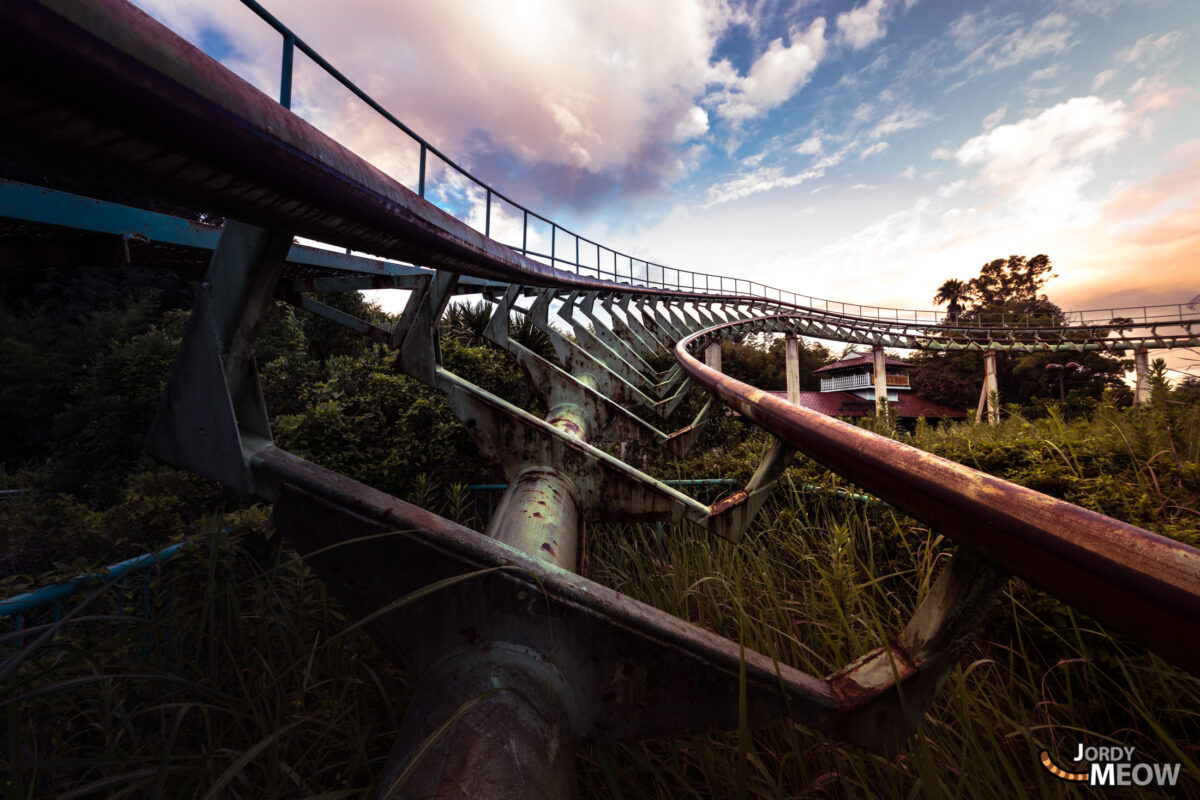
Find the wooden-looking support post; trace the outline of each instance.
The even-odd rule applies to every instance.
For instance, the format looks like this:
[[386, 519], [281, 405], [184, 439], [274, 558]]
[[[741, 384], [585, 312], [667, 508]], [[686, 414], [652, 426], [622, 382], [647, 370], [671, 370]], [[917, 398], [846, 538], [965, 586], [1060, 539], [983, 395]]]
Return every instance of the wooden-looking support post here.
[[882, 345], [875, 345], [873, 348], [873, 363], [875, 396], [877, 408], [886, 408], [887, 399], [887, 386], [886, 361]]
[[981, 421], [985, 406], [988, 412], [988, 420], [990, 424], [998, 424], [999, 418], [999, 397], [996, 364], [996, 354], [994, 350], [988, 350], [984, 352], [985, 376], [977, 409], [976, 420]]
[[722, 371], [721, 350], [721, 344], [719, 340], [715, 340], [708, 344], [704, 351], [705, 361], [706, 365], [719, 372]]
[[800, 387], [799, 370], [799, 339], [795, 333], [788, 333], [785, 337], [785, 358], [787, 398], [790, 403], [799, 404]]
[[1136, 379], [1135, 396], [1134, 401], [1136, 406], [1149, 403], [1151, 394], [1149, 382], [1149, 348], [1141, 347], [1134, 350], [1134, 355]]

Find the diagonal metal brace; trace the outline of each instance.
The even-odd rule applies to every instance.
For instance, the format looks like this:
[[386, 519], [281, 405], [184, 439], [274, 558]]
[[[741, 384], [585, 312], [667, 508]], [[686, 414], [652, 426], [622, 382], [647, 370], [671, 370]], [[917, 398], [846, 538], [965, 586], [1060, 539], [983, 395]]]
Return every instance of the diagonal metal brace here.
[[827, 680], [847, 710], [832, 726], [831, 734], [877, 752], [895, 754], [930, 707], [944, 681], [974, 637], [979, 625], [1008, 581], [1008, 575], [961, 545], [899, 636], [832, 675]]
[[710, 531], [734, 542], [740, 541], [777, 482], [791, 461], [795, 451], [776, 437], [745, 488], [712, 506], [708, 527]]
[[242, 443], [243, 432], [269, 440], [271, 433], [254, 359], [254, 347], [258, 330], [269, 306], [292, 241], [292, 235], [228, 220], [225, 224], [204, 279], [198, 289], [195, 305], [144, 446], [149, 454], [169, 464], [188, 469], [244, 492], [254, 492], [253, 480], [245, 462]]
[[550, 424], [444, 370], [438, 369], [438, 387], [447, 394], [451, 408], [467, 429], [481, 453], [510, 482], [529, 464], [553, 465], [557, 470], [572, 476], [579, 492], [580, 504], [590, 519], [597, 521], [675, 521], [687, 519], [703, 527], [709, 508], [595, 447], [572, 437]]

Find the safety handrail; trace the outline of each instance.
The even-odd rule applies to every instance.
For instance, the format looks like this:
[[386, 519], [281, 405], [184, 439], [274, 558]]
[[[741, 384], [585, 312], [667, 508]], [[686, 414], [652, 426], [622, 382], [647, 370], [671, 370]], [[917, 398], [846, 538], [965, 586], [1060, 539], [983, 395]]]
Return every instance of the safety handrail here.
[[[403, 123], [255, 0], [240, 1], [283, 37], [279, 102], [287, 109], [292, 104], [293, 50], [297, 48], [342, 86], [419, 145], [418, 196], [426, 198], [427, 157], [431, 154], [485, 192], [484, 236], [490, 237], [493, 197], [503, 201], [522, 212], [522, 246], [507, 245], [526, 256], [549, 260], [549, 266], [567, 265], [575, 268], [577, 274], [620, 282], [624, 279], [647, 286], [696, 293], [755, 297], [800, 307], [869, 319], [935, 326], [947, 322], [946, 314], [938, 311], [870, 306], [814, 297], [776, 288], [756, 281], [676, 268], [632, 256], [588, 238], [531, 209], [482, 180]], [[1121, 317], [1143, 325], [1185, 320], [1185, 304], [1163, 305], [1061, 312], [1066, 325], [1108, 325]], [[1023, 312], [994, 312], [983, 317], [974, 317], [969, 327], [1032, 327], [1047, 316]], [[549, 253], [528, 248], [530, 219], [538, 220], [552, 226]], [[561, 257], [557, 251], [558, 232], [575, 240], [575, 259]], [[595, 267], [589, 266], [580, 261], [581, 243], [596, 249]], [[611, 254], [612, 270], [601, 269], [601, 253]], [[624, 275], [619, 268], [622, 259], [628, 266]], [[674, 273], [676, 281], [667, 281], [667, 275]], [[656, 280], [651, 276], [656, 269], [661, 277]], [[641, 264], [640, 276], [634, 267]]]

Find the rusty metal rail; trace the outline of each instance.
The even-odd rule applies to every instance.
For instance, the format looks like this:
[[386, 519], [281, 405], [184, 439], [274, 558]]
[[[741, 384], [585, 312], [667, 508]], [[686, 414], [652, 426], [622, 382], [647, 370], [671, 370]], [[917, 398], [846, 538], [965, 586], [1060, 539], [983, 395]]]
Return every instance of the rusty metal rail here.
[[[147, 443], [153, 455], [274, 503], [276, 524], [396, 662], [419, 676], [416, 693], [379, 791], [421, 795], [542, 797], [570, 795], [575, 743], [677, 733], [788, 717], [807, 727], [884, 752], [902, 745], [1011, 572], [1106, 620], [1194, 671], [1200, 662], [1200, 551], [796, 407], [725, 376], [691, 354], [724, 338], [759, 330], [900, 347], [1000, 349], [1129, 349], [1197, 342], [1200, 319], [1147, 320], [1115, 332], [1104, 325], [1061, 329], [965, 328], [831, 312], [774, 297], [673, 290], [600, 280], [539, 262], [485, 237], [372, 167], [120, 0], [45, 0], [11, 7], [0, 33], [0, 160], [109, 199], [145, 198], [227, 215]], [[742, 536], [796, 451], [804, 452], [961, 543], [908, 624], [884, 645], [827, 677], [808, 675], [575, 575], [584, 526], [598, 521], [684, 521], [735, 541]], [[467, 529], [276, 448], [253, 363], [257, 330], [276, 295], [395, 348], [402, 371], [447, 394], [451, 408], [508, 486], [485, 534]], [[634, 442], [684, 454], [719, 403], [730, 405], [777, 437], [747, 486], [712, 506], [698, 501], [611, 455], [603, 443]], [[402, 276], [412, 295], [395, 329], [386, 330], [322, 306], [286, 273], [295, 234], [419, 265]], [[541, 419], [448, 371], [441, 360], [437, 323], [466, 275], [496, 283], [476, 284], [494, 306], [485, 336], [519, 364], [550, 413]], [[550, 339], [556, 358], [546, 359], [508, 338], [512, 314], [523, 314]], [[695, 385], [711, 396], [692, 424], [671, 432], [659, 428]], [[673, 351], [677, 365], [659, 372], [651, 363]], [[503, 729], [509, 748], [486, 744]]]
[[688, 352], [722, 335], [723, 324], [680, 339], [674, 350], [681, 366], [704, 389], [786, 443], [1009, 572], [1086, 611], [1195, 671], [1200, 669], [1200, 551], [1176, 541], [1062, 501], [787, 402], [707, 367]]

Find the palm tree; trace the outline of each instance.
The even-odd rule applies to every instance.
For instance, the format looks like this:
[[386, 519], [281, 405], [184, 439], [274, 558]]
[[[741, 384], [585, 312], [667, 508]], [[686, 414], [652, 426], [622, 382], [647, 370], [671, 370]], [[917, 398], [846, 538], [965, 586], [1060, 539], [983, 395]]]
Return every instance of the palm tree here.
[[492, 308], [489, 304], [482, 300], [475, 303], [463, 302], [454, 302], [448, 306], [441, 320], [443, 335], [450, 337], [467, 346], [483, 346], [486, 342], [484, 332], [491, 318]]
[[948, 316], [951, 322], [956, 322], [962, 310], [962, 303], [972, 299], [974, 293], [969, 283], [956, 279], [949, 279], [940, 286], [932, 301], [936, 305], [948, 304]]

